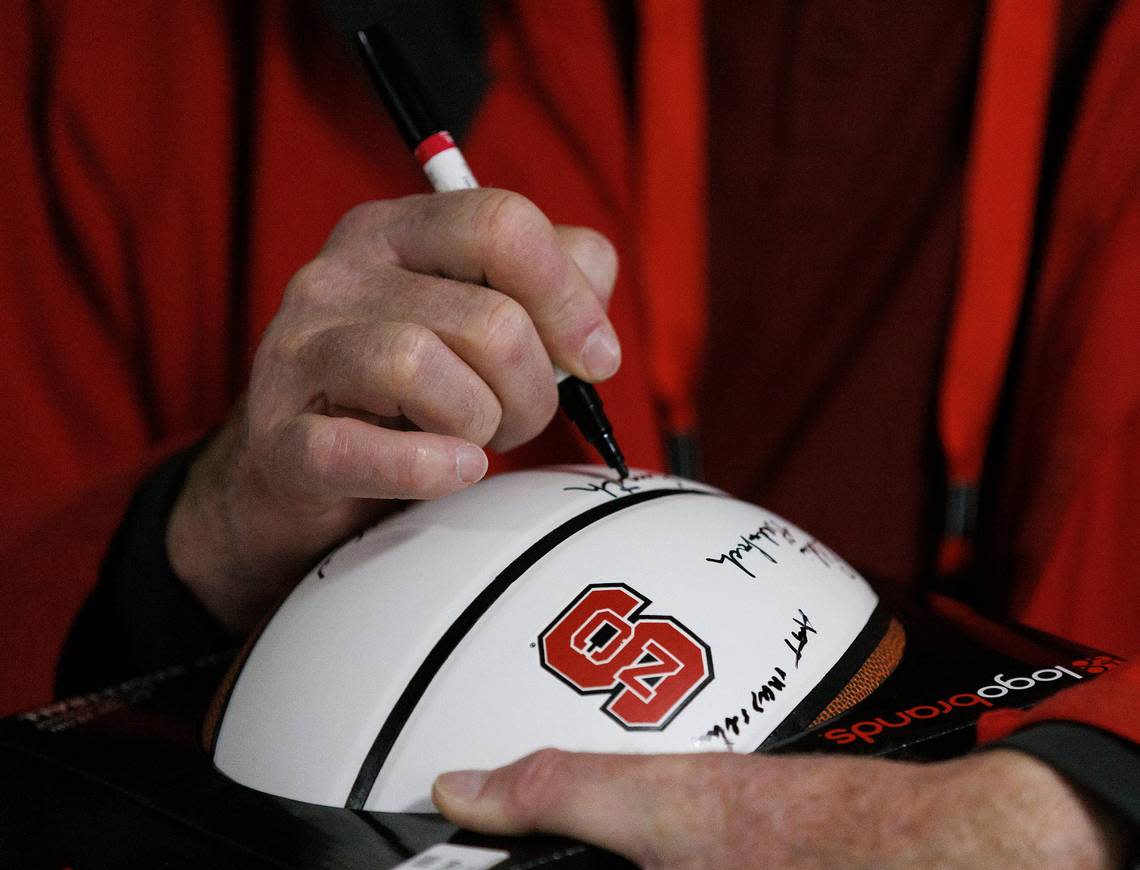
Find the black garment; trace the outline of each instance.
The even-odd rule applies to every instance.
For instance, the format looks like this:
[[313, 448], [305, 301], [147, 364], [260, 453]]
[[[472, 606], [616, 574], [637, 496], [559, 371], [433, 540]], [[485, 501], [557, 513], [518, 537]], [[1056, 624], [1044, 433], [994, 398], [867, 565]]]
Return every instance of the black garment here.
[[145, 479], [134, 495], [101, 565], [97, 585], [78, 615], [62, 653], [56, 676], [56, 695], [63, 697], [91, 692], [170, 665], [186, 663], [204, 655], [236, 646], [236, 639], [232, 638], [173, 573], [164, 541], [167, 523], [191, 465], [208, 442], [204, 441], [164, 462]]

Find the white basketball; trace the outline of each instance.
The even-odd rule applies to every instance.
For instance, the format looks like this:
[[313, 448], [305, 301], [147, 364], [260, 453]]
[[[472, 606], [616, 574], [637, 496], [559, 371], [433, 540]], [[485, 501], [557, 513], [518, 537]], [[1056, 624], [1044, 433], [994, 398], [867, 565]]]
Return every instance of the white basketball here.
[[830, 711], [858, 673], [865, 696], [869, 660], [880, 682], [901, 652], [901, 633], [864, 580], [826, 546], [776, 515], [701, 484], [671, 476], [637, 473], [621, 482], [606, 468], [574, 467], [503, 474], [442, 500], [416, 504], [339, 547], [283, 602], [220, 691], [210, 741], [216, 766], [230, 778], [264, 792], [308, 802], [385, 811], [431, 811], [430, 784], [441, 771], [500, 766], [541, 747], [607, 752], [754, 751], [764, 743], [796, 733]]

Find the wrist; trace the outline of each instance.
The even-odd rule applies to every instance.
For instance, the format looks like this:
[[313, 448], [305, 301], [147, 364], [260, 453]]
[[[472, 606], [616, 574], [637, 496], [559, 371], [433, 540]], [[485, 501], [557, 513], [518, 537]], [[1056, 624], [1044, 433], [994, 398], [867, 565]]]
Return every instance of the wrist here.
[[239, 425], [233, 420], [220, 430], [190, 468], [184, 486], [175, 503], [166, 532], [168, 559], [176, 576], [226, 629], [240, 635], [250, 630], [282, 594], [301, 577], [317, 553], [318, 544], [308, 542], [303, 529], [285, 529], [267, 497], [254, 493], [251, 485], [240, 481], [251, 476], [244, 472]]
[[239, 635], [248, 632], [325, 552], [356, 530], [376, 520], [391, 504], [375, 500], [340, 500], [330, 503], [277, 492], [270, 481], [263, 481], [243, 444], [240, 418], [235, 416], [214, 438], [190, 468], [167, 525], [166, 541], [169, 563], [176, 576], [226, 629]]
[[[243, 601], [235, 587], [246, 572], [239, 555], [240, 547], [235, 545], [232, 522], [228, 520], [229, 510], [225, 470], [235, 448], [234, 426], [228, 425], [219, 431], [191, 466], [173, 509], [166, 530], [166, 544], [169, 562], [174, 573], [216, 619], [232, 632], [243, 633], [257, 619], [250, 611], [257, 608], [254, 602]], [[241, 587], [249, 588], [249, 584], [242, 580]]]
[[1116, 868], [1123, 859], [1126, 843], [1125, 832], [1115, 817], [1104, 809], [1099, 802], [1077, 787], [1049, 765], [1023, 752], [1004, 748], [995, 748], [961, 759], [962, 764], [981, 774], [974, 780], [981, 785], [979, 799], [985, 794], [996, 798], [994, 823], [1005, 829], [1010, 853], [1049, 866], [1076, 866], [1092, 868]]
[[1058, 774], [1093, 807], [1103, 827], [1118, 834], [1113, 838], [1120, 841], [1134, 863], [1140, 855], [1140, 747], [1111, 733], [1079, 721], [1041, 719], [1012, 733], [991, 746], [1010, 749], [1040, 761]]

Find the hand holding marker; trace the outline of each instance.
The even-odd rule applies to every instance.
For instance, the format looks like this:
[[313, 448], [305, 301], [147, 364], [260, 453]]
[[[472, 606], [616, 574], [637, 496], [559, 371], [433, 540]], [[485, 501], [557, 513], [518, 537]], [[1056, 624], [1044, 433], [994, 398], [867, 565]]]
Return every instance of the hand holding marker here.
[[[356, 31], [354, 39], [356, 48], [368, 74], [396, 123], [401, 134], [420, 163], [434, 190], [438, 192], [478, 188], [478, 184], [451, 135], [433, 120], [431, 112], [411, 68], [405, 63], [381, 26]], [[604, 413], [601, 400], [593, 386], [555, 367], [554, 375], [558, 383], [560, 406], [610, 467], [623, 479], [628, 476], [628, 469], [609, 422]]]

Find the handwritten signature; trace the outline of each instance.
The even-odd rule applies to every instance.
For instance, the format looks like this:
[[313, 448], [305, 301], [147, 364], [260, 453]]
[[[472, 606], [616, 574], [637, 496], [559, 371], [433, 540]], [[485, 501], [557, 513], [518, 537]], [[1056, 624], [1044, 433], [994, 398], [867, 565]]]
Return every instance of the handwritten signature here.
[[790, 639], [785, 638], [784, 643], [791, 650], [795, 657], [794, 665], [797, 669], [808, 641], [808, 634], [818, 634], [817, 630], [811, 625], [809, 619], [802, 609], [799, 609], [799, 618], [793, 619], [798, 628], [793, 631]]
[[857, 578], [859, 574], [833, 551], [813, 537], [801, 545], [795, 533], [788, 527], [780, 523], [767, 520], [754, 531], [738, 536], [739, 543], [723, 551], [716, 556], [704, 558], [710, 563], [734, 566], [750, 578], [756, 579], [756, 574], [745, 562], [750, 553], [765, 558], [769, 564], [780, 564], [777, 553], [786, 546], [793, 548], [800, 555], [814, 559], [826, 567], [835, 570], [851, 578]]
[[[640, 482], [651, 479], [667, 479], [667, 476], [644, 472], [632, 474], [624, 479], [601, 478], [597, 483], [592, 482], [579, 485], [563, 487], [563, 491], [581, 491], [591, 493], [601, 493], [615, 499], [624, 494], [633, 494], [644, 488], [636, 484]], [[683, 482], [677, 481], [678, 488], [683, 488]]]
[[733, 745], [729, 735], [739, 736], [742, 722], [744, 726], [750, 724], [752, 716], [749, 710], [760, 715], [765, 712], [761, 702], [771, 703], [775, 700], [777, 692], [783, 691], [786, 687], [786, 671], [776, 666], [771, 677], [757, 690], [751, 691], [750, 705], [739, 707], [739, 713], [723, 717], [723, 722], [715, 725], [705, 733], [704, 739], [719, 739], [729, 747]]
[[755, 552], [766, 559], [772, 564], [779, 564], [772, 552], [784, 544], [795, 545], [796, 539], [787, 527], [770, 521], [766, 521], [753, 532], [738, 537], [740, 544], [734, 546], [714, 557], [706, 557], [706, 561], [718, 564], [731, 564], [755, 580], [756, 576], [744, 563], [744, 557], [749, 553]]
[[[749, 701], [732, 714], [725, 717], [706, 732], [698, 741], [720, 740], [729, 748], [733, 746], [732, 738], [740, 735], [742, 726], [750, 724], [754, 715], [762, 715], [765, 711], [765, 705], [774, 703], [787, 686], [788, 673], [782, 667], [774, 667], [771, 676], [757, 688], [750, 691]], [[803, 609], [798, 609], [798, 617], [793, 617], [795, 627], [783, 641], [794, 656], [794, 667], [798, 668], [799, 663], [809, 642], [809, 636], [818, 632]]]
[[836, 569], [848, 577], [857, 578], [857, 574], [850, 565], [818, 540], [813, 539], [798, 550], [802, 554], [809, 555], [815, 557], [826, 567]]

